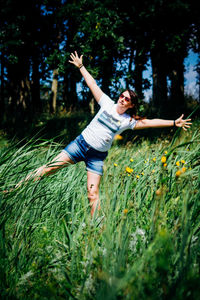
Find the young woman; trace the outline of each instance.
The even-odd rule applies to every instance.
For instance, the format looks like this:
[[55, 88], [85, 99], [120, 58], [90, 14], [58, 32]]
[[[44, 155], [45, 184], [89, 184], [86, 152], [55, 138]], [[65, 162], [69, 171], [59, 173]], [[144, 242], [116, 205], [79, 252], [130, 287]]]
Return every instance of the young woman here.
[[115, 135], [120, 133], [127, 129], [135, 129], [135, 130], [153, 127], [167, 127], [174, 126], [181, 127], [185, 130], [191, 126], [190, 119], [183, 120], [183, 115], [176, 120], [150, 119], [140, 119], [136, 118], [138, 101], [136, 93], [128, 89], [123, 92], [119, 97], [117, 104], [116, 104], [106, 95], [105, 95], [91, 75], [86, 69], [82, 62], [83, 55], [79, 56], [76, 52], [70, 54], [71, 60], [68, 61], [79, 69], [94, 97], [100, 106], [100, 109], [94, 118], [78, 137], [73, 141], [57, 156], [49, 163], [42, 166], [27, 176], [26, 181], [30, 178], [39, 179], [44, 175], [53, 173], [59, 169], [76, 163], [80, 161], [84, 161], [86, 165], [87, 175], [87, 185], [88, 197], [91, 208], [92, 217], [96, 209], [100, 209], [99, 190], [99, 186], [102, 174], [103, 174], [103, 162], [107, 155]]

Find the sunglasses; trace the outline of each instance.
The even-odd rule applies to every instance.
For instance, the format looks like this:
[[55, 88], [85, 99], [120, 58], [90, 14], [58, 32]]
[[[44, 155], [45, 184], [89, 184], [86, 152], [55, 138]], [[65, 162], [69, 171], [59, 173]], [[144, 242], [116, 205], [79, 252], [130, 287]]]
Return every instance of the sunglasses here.
[[121, 99], [123, 99], [127, 102], [130, 102], [132, 100], [130, 98], [126, 97], [122, 94], [118, 97]]

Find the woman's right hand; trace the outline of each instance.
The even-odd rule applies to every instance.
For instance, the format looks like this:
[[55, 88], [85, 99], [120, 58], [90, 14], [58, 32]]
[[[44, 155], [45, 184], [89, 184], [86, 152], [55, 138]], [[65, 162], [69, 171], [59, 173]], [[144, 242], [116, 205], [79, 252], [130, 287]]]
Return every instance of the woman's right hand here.
[[70, 56], [71, 60], [69, 60], [70, 63], [75, 65], [76, 67], [80, 68], [82, 65], [82, 59], [83, 55], [80, 56], [80, 58], [75, 50], [75, 54], [73, 53], [72, 52]]

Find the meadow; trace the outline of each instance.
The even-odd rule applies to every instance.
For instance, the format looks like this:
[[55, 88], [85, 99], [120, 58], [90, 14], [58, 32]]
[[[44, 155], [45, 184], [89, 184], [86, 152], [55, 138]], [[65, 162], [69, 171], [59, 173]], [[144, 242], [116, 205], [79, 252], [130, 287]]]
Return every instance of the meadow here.
[[[101, 211], [91, 220], [87, 197], [85, 164], [80, 163], [61, 170], [52, 176], [47, 176], [38, 181], [28, 181], [22, 184], [20, 188], [12, 190], [13, 187], [31, 171], [50, 160], [61, 150], [63, 145], [55, 139], [42, 139], [35, 136], [24, 143], [11, 142], [2, 144], [0, 150], [0, 291], [1, 299], [130, 299], [200, 299], [199, 281], [200, 277], [200, 172], [200, 134], [199, 127], [200, 123], [196, 121], [188, 132], [177, 130], [165, 135], [160, 132], [156, 139], [142, 138], [135, 134], [130, 139], [125, 135], [122, 140], [118, 139], [114, 143], [105, 162], [104, 173], [100, 187], [101, 199]], [[5, 194], [4, 190], [11, 190]]]

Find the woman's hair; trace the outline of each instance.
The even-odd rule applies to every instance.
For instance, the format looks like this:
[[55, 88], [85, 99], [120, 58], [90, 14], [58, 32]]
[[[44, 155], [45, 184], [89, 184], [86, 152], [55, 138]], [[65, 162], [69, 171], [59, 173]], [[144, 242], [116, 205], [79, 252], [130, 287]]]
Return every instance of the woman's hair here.
[[125, 90], [128, 91], [129, 94], [131, 99], [132, 104], [134, 104], [133, 108], [128, 109], [128, 110], [125, 112], [131, 116], [131, 120], [133, 118], [136, 120], [140, 120], [145, 118], [139, 116], [138, 113], [139, 108], [140, 104], [139, 103], [137, 94], [132, 90], [128, 89]]

